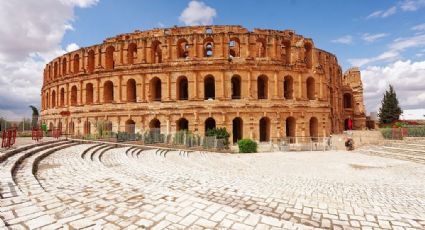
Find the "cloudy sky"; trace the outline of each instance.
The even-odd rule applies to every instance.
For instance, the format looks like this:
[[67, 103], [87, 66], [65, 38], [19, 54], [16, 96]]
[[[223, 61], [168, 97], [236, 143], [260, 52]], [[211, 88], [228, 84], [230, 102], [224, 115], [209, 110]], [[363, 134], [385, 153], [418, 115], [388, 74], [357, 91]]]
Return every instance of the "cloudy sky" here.
[[357, 65], [362, 71], [366, 107], [368, 112], [378, 110], [383, 93], [389, 84], [394, 85], [403, 109], [425, 109], [425, 0], [376, 1], [364, 0], [330, 0], [326, 1], [296, 0], [269, 0], [265, 1], [247, 0], [205, 0], [201, 1], [181, 0], [172, 1], [166, 0], [29, 0], [0, 0], [0, 117], [19, 119], [24, 116], [30, 116], [29, 104], [40, 106], [40, 92], [43, 68], [46, 63], [55, 57], [69, 51], [99, 43], [108, 37], [123, 33], [160, 27], [207, 24], [238, 24], [248, 28], [293, 29], [300, 34], [314, 39], [316, 47], [329, 51], [337, 55], [338, 59], [344, 70]]

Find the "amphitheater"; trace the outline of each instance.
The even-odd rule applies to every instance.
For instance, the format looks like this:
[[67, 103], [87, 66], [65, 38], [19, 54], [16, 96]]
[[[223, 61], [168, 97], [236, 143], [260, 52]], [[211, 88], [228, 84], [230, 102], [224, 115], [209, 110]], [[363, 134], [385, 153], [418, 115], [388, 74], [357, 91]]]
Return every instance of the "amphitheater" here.
[[42, 90], [42, 122], [48, 125], [50, 129], [58, 128], [74, 136], [89, 135], [96, 132], [98, 121], [110, 122], [110, 132], [124, 131], [135, 133], [142, 133], [149, 129], [156, 128], [167, 134], [186, 129], [203, 136], [208, 128], [223, 127], [230, 131], [233, 143], [242, 138], [250, 138], [262, 142], [277, 141], [285, 137], [324, 137], [334, 133], [340, 133], [347, 128], [348, 119], [353, 120], [353, 129], [364, 129], [366, 125], [363, 102], [363, 90], [359, 70], [355, 67], [343, 73], [335, 55], [315, 47], [312, 39], [303, 37], [290, 30], [279, 30], [256, 29], [250, 31], [240, 26], [205, 26], [179, 27], [139, 31], [108, 38], [101, 44], [79, 49], [56, 58], [46, 65]]
[[392, 146], [384, 145], [371, 146], [355, 152], [328, 151], [324, 152], [291, 152], [244, 154], [211, 153], [152, 147], [73, 140], [45, 140], [36, 144], [24, 144], [14, 149], [0, 152], [0, 229], [7, 229], [239, 229], [425, 229], [425, 139], [392, 142]]

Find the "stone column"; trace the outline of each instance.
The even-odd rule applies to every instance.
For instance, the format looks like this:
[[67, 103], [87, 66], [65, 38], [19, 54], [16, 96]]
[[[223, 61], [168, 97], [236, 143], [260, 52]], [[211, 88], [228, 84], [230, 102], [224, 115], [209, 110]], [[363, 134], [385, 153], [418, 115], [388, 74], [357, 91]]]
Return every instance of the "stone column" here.
[[119, 102], [119, 103], [123, 101], [122, 98], [122, 77], [123, 79], [122, 75], [119, 76], [118, 91], [118, 98], [117, 102]]
[[278, 99], [278, 73], [276, 70], [274, 73], [274, 90], [273, 99]]

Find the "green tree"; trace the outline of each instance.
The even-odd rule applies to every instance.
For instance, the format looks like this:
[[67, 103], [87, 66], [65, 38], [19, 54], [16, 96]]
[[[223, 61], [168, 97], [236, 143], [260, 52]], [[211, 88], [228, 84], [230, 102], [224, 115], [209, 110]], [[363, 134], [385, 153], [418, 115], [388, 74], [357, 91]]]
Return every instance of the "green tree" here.
[[383, 98], [381, 103], [381, 107], [378, 114], [379, 118], [381, 124], [388, 124], [393, 122], [394, 121], [398, 120], [402, 112], [401, 108], [399, 107], [399, 103], [396, 94], [392, 85], [389, 85], [389, 90], [386, 91]]
[[28, 106], [32, 109], [32, 120], [31, 124], [33, 127], [37, 126], [38, 123], [39, 113], [38, 109], [36, 107], [32, 105]]

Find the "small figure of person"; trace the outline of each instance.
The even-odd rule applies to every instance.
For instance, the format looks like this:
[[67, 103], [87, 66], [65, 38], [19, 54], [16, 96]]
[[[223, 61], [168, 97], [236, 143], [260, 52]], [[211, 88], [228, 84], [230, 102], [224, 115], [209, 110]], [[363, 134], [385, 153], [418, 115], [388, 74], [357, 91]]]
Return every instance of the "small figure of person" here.
[[354, 149], [354, 142], [352, 138], [348, 137], [345, 142], [345, 146], [347, 151], [355, 150]]

